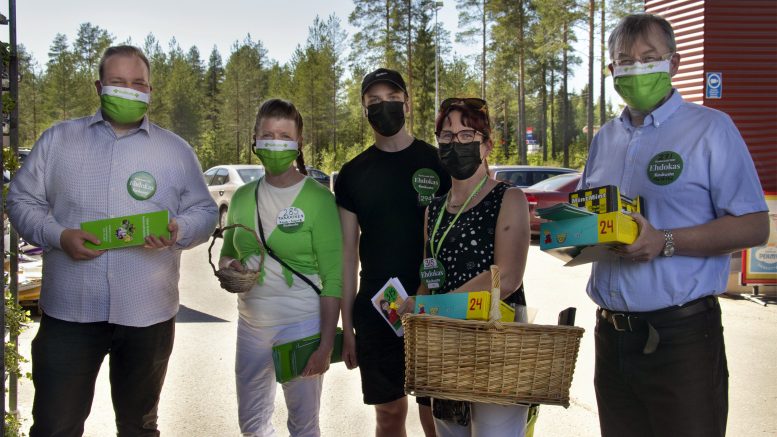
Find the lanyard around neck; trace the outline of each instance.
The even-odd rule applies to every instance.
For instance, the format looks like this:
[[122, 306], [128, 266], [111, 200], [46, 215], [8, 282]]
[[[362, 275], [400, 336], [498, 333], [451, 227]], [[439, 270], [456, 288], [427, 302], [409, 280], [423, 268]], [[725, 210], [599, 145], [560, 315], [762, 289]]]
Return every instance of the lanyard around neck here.
[[482, 188], [488, 178], [486, 174], [483, 178], [473, 190], [445, 230], [442, 235], [435, 251], [434, 238], [441, 223], [442, 218], [447, 208], [448, 202], [450, 195], [446, 196], [446, 199], [438, 216], [430, 239], [430, 245], [432, 253], [432, 257], [436, 258], [441, 248], [443, 242], [451, 228], [453, 227], [459, 217], [475, 196]]

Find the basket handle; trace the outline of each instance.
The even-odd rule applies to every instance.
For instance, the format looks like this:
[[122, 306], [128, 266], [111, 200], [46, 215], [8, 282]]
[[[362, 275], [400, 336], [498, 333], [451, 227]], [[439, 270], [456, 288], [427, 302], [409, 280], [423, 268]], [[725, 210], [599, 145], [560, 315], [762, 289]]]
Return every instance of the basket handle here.
[[[242, 228], [249, 232], [253, 234], [259, 244], [260, 249], [264, 247], [261, 242], [254, 229], [249, 228], [239, 223], [234, 223], [236, 224], [229, 225], [222, 228], [217, 228], [213, 233], [211, 242], [208, 249], [208, 261], [212, 268], [215, 275], [217, 270], [212, 260], [212, 249], [215, 243], [216, 239], [223, 236], [224, 232], [230, 229], [237, 228]], [[265, 251], [261, 249], [260, 260], [260, 265], [263, 265], [265, 258]]]
[[501, 296], [501, 285], [499, 269], [497, 265], [491, 265], [490, 267], [492, 283], [491, 296], [490, 300], [489, 323], [501, 322], [500, 302]]

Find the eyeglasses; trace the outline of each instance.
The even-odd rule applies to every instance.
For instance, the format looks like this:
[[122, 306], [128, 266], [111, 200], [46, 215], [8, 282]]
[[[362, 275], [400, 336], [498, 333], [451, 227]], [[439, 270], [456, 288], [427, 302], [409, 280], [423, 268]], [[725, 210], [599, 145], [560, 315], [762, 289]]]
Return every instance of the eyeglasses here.
[[472, 109], [483, 112], [488, 116], [488, 108], [487, 103], [485, 100], [478, 98], [460, 98], [454, 97], [443, 100], [440, 107], [440, 112], [444, 112], [448, 110], [451, 106], [466, 106]]
[[450, 131], [441, 131], [438, 136], [438, 143], [445, 144], [453, 142], [454, 139], [457, 139], [459, 143], [468, 143], [473, 142], [477, 134], [484, 135], [476, 130], [470, 129], [466, 129], [455, 133]]
[[667, 54], [659, 56], [650, 55], [642, 58], [621, 58], [613, 60], [613, 65], [618, 66], [631, 66], [638, 62], [645, 64], [662, 61], [672, 58], [671, 57], [675, 54], [672, 52], [667, 53]]

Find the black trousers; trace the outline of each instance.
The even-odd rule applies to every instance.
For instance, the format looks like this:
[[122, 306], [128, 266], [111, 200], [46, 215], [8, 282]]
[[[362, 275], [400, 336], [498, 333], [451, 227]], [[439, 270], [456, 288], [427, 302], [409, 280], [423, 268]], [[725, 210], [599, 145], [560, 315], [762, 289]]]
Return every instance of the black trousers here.
[[681, 437], [685, 436], [702, 437], [725, 436], [728, 405], [728, 373], [723, 336], [720, 307], [716, 306], [693, 316], [653, 325], [661, 337], [657, 349], [652, 354], [642, 354], [648, 335], [648, 327], [643, 327], [634, 332], [617, 331], [613, 325], [597, 316], [595, 335], [596, 358], [595, 373], [595, 384], [602, 437], [653, 437], [664, 436]]
[[84, 430], [84, 423], [90, 412], [93, 399], [96, 379], [104, 357], [110, 355], [110, 376], [112, 400], [115, 413], [118, 436], [158, 436], [157, 423], [157, 406], [174, 340], [174, 318], [148, 327], [128, 327], [105, 322], [89, 323], [68, 322], [43, 315], [38, 332], [32, 343], [32, 376], [35, 389], [33, 408], [33, 424], [30, 430], [30, 437], [81, 436]]

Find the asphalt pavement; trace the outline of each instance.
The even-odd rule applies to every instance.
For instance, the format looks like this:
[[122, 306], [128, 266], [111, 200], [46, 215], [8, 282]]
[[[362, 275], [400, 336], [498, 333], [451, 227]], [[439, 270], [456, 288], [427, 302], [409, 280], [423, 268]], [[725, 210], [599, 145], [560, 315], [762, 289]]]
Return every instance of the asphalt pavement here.
[[[159, 408], [159, 424], [162, 434], [168, 436], [239, 436], [234, 376], [234, 362], [237, 313], [235, 296], [220, 289], [207, 261], [207, 243], [183, 254], [180, 287], [181, 306], [176, 325], [176, 339]], [[578, 308], [576, 325], [586, 328], [570, 393], [571, 407], [542, 406], [534, 435], [556, 437], [569, 436], [592, 437], [600, 435], [593, 383], [593, 331], [595, 306], [584, 293], [590, 266], [563, 267], [561, 262], [531, 246], [525, 279], [528, 306], [539, 309], [535, 323], [555, 324], [558, 312], [570, 306]], [[743, 299], [722, 298], [722, 306], [730, 375], [730, 401], [728, 436], [776, 436], [777, 430], [777, 305], [761, 306]], [[348, 371], [341, 362], [332, 366], [325, 376], [320, 417], [322, 435], [342, 437], [374, 435], [374, 409], [362, 403], [358, 370]], [[86, 424], [84, 436], [97, 437], [115, 435], [114, 415], [111, 406], [106, 358], [98, 379], [92, 412]], [[22, 380], [19, 387], [19, 411], [26, 432], [30, 425], [33, 390], [32, 381]], [[273, 421], [279, 436], [288, 435], [285, 424], [287, 413], [279, 388]], [[411, 399], [407, 427], [409, 436], [423, 436], [415, 404]], [[20, 351], [29, 358], [30, 343], [38, 327], [37, 320], [20, 338]]]

